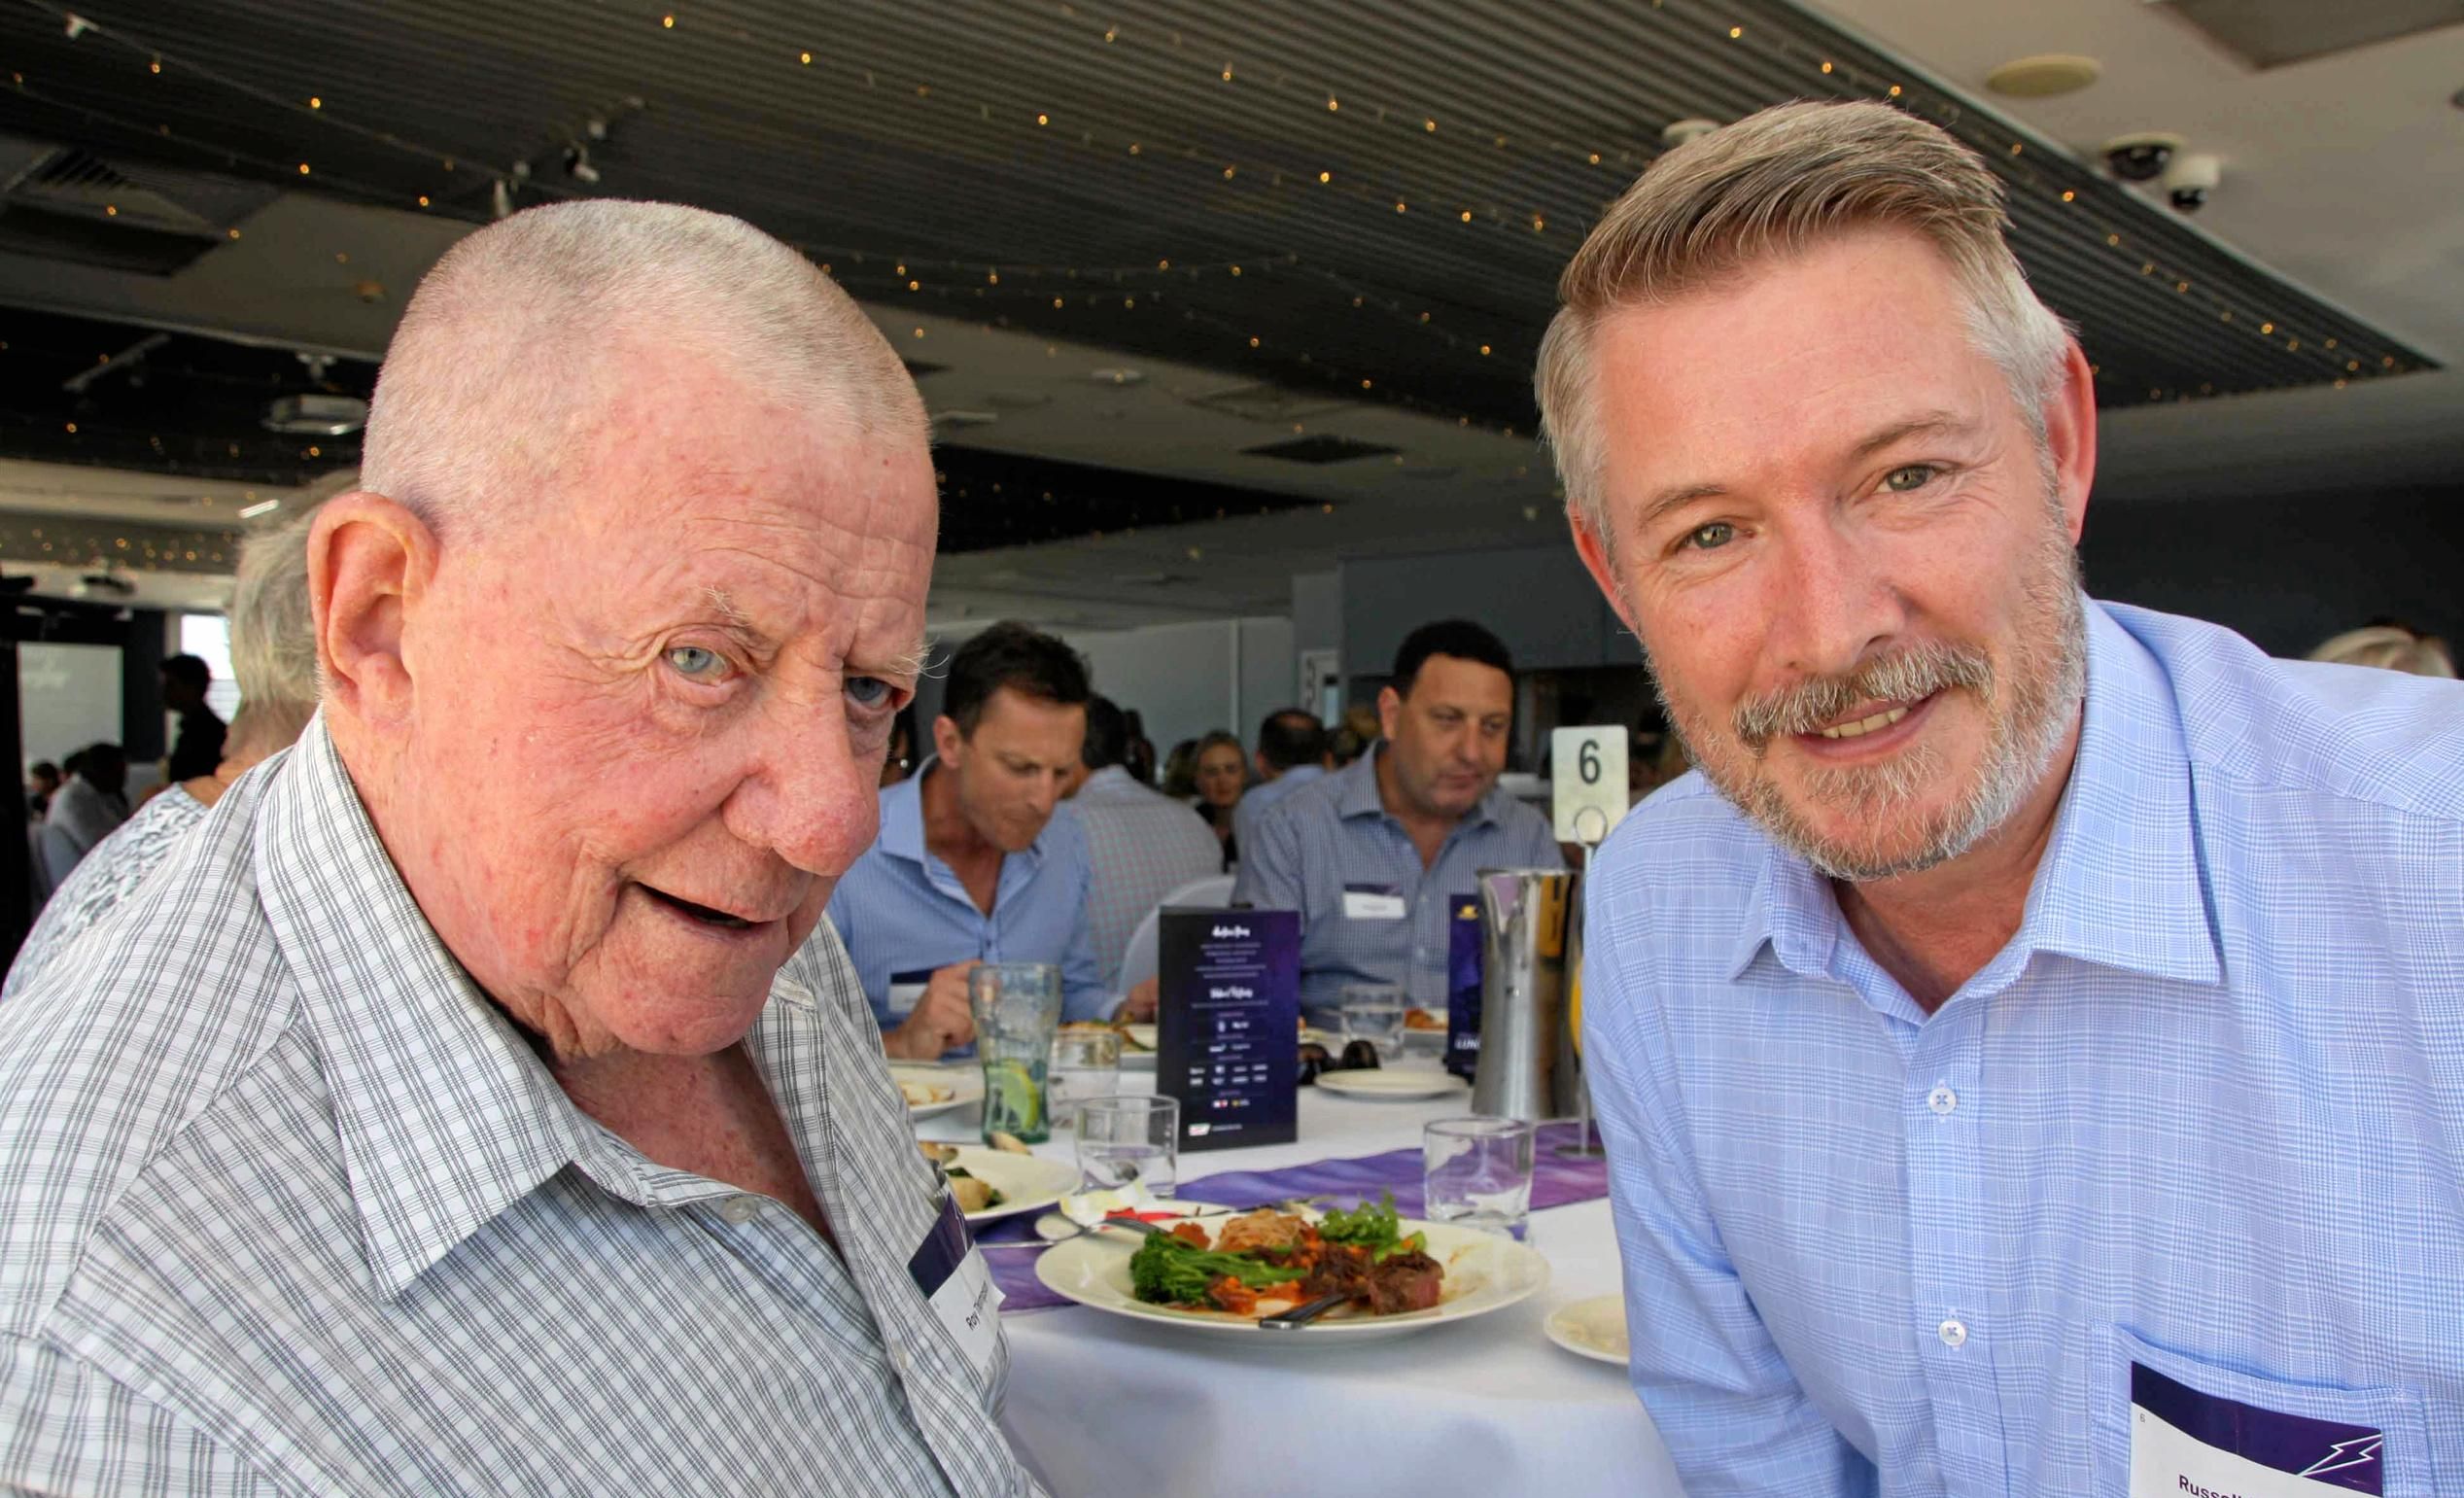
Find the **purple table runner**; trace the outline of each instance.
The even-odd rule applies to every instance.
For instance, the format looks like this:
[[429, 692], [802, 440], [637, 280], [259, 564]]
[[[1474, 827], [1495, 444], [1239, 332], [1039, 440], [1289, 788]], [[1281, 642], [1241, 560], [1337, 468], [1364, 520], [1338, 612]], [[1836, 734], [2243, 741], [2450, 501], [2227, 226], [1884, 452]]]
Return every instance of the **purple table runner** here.
[[[1399, 1214], [1409, 1219], [1423, 1215], [1422, 1150], [1409, 1147], [1370, 1156], [1322, 1161], [1261, 1171], [1227, 1171], [1181, 1183], [1177, 1195], [1181, 1200], [1245, 1209], [1268, 1205], [1296, 1198], [1323, 1196], [1331, 1200], [1314, 1203], [1318, 1208], [1350, 1207], [1391, 1191]], [[1595, 1200], [1608, 1195], [1607, 1166], [1603, 1157], [1566, 1158], [1554, 1152], [1579, 1140], [1576, 1123], [1543, 1124], [1538, 1132], [1531, 1208], [1535, 1211]], [[1072, 1304], [1046, 1288], [1035, 1275], [1035, 1262], [1042, 1250], [993, 1248], [985, 1254], [1004, 1297], [1004, 1315]], [[977, 1237], [987, 1244], [1031, 1239], [1036, 1213], [1026, 1213], [993, 1224]]]

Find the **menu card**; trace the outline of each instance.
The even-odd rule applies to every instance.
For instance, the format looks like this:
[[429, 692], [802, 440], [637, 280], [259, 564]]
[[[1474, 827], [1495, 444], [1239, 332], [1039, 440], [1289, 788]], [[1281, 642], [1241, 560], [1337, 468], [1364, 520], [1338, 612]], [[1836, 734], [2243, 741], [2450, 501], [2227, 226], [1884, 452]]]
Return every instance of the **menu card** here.
[[1446, 1070], [1469, 1080], [1474, 1078], [1477, 1065], [1482, 1013], [1484, 958], [1479, 899], [1475, 893], [1456, 897], [1449, 903], [1448, 1028], [1443, 1063]]
[[1300, 1017], [1300, 917], [1295, 911], [1164, 908], [1160, 914], [1157, 1091], [1179, 1099], [1183, 1152], [1294, 1141], [1297, 1136], [1298, 1035]]

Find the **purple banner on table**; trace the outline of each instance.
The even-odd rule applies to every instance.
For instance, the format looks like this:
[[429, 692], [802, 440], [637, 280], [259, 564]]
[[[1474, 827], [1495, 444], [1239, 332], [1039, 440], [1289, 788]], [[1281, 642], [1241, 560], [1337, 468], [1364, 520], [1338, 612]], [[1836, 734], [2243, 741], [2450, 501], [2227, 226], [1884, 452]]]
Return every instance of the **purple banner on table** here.
[[[1391, 1192], [1400, 1216], [1420, 1217], [1423, 1205], [1423, 1158], [1419, 1148], [1405, 1148], [1376, 1155], [1316, 1162], [1269, 1170], [1222, 1172], [1179, 1184], [1178, 1199], [1242, 1209], [1270, 1205], [1298, 1198], [1324, 1197], [1310, 1205], [1322, 1210], [1353, 1206]], [[1608, 1194], [1607, 1163], [1599, 1156], [1561, 1158], [1555, 1150], [1578, 1143], [1579, 1126], [1572, 1122], [1543, 1125], [1538, 1133], [1531, 1206], [1534, 1211], [1597, 1200]], [[1033, 1264], [1043, 1250], [989, 1247], [986, 1256], [1004, 1297], [1003, 1313], [1014, 1314], [1070, 1304], [1038, 1281]], [[988, 1245], [1032, 1239], [1033, 1214], [1024, 1214], [991, 1226], [977, 1237]]]

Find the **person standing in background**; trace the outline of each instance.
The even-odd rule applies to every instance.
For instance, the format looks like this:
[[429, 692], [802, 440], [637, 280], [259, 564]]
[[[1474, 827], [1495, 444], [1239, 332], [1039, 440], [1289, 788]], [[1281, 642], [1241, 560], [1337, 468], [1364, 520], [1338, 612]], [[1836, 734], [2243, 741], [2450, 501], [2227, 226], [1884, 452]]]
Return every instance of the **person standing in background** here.
[[177, 735], [164, 772], [166, 784], [211, 776], [224, 757], [227, 726], [205, 701], [213, 678], [207, 663], [198, 656], [183, 653], [164, 659], [160, 668], [163, 707], [180, 717]]

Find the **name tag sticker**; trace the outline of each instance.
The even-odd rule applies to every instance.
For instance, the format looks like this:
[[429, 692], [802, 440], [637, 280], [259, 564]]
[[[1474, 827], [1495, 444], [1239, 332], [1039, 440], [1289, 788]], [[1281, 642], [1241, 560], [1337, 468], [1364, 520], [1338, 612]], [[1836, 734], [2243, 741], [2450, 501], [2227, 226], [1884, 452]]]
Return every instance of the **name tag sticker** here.
[[981, 1380], [990, 1380], [998, 1342], [997, 1310], [1004, 1297], [991, 1280], [982, 1252], [974, 1247], [955, 1201], [945, 1194], [940, 1199], [937, 1219], [908, 1265], [911, 1275], [938, 1319], [951, 1334]]
[[2321, 1498], [2325, 1495], [2383, 1494], [2380, 1430], [2277, 1412], [2237, 1401], [2204, 1394], [2134, 1361], [2131, 1366], [2131, 1498]]
[[1392, 886], [1371, 885], [1346, 885], [1343, 897], [1343, 914], [1345, 919], [1356, 921], [1398, 921], [1406, 919], [1408, 913], [1406, 904], [1401, 893]]

